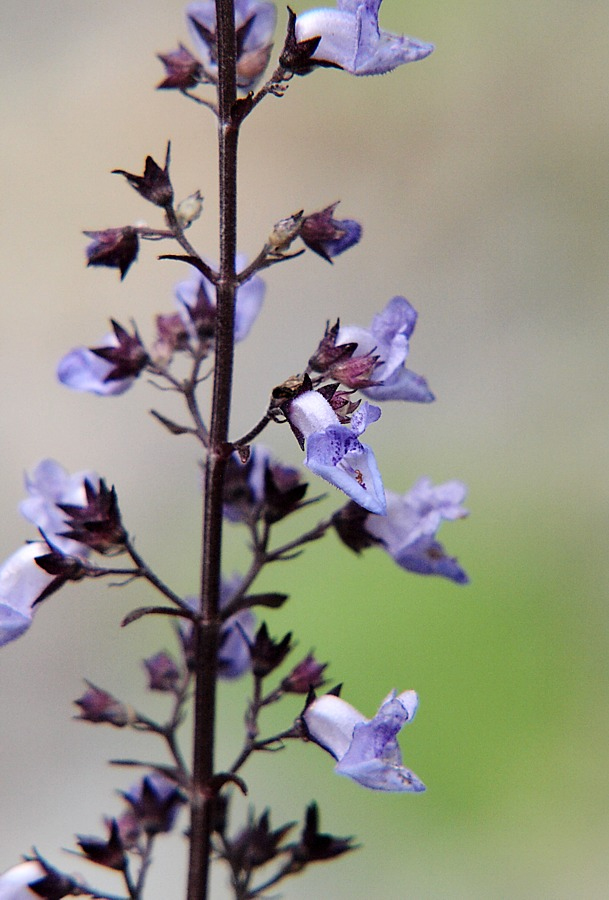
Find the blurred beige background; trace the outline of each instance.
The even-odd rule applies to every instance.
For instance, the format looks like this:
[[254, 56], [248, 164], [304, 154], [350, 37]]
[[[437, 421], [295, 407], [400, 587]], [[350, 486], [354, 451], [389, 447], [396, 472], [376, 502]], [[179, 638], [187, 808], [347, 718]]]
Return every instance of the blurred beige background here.
[[[240, 246], [250, 256], [258, 251], [274, 221], [302, 207], [310, 212], [340, 198], [342, 214], [363, 221], [364, 241], [330, 267], [312, 254], [268, 272], [266, 306], [249, 340], [238, 349], [234, 431], [242, 434], [264, 409], [269, 388], [303, 366], [330, 317], [365, 324], [397, 292], [407, 296], [420, 313], [409, 364], [427, 377], [439, 400], [431, 407], [389, 406], [371, 438], [389, 488], [404, 492], [421, 473], [440, 481], [459, 476], [470, 485], [471, 519], [441, 533], [473, 577], [469, 589], [406, 575], [378, 553], [355, 559], [330, 538], [288, 569], [269, 573], [263, 584], [292, 591], [294, 603], [267, 618], [274, 634], [294, 628], [304, 654], [311, 646], [332, 663], [330, 679], [345, 682], [344, 696], [370, 715], [390, 687], [418, 689], [421, 712], [401, 740], [405, 760], [430, 787], [422, 797], [376, 797], [333, 775], [330, 757], [306, 745], [254, 762], [249, 773], [252, 803], [273, 806], [273, 825], [299, 817], [312, 797], [322, 802], [322, 827], [339, 835], [356, 834], [364, 849], [285, 885], [288, 898], [599, 898], [607, 896], [609, 819], [607, 692], [608, 611], [607, 324], [609, 171], [608, 68], [609, 7], [603, 2], [385, 2], [381, 24], [437, 43], [433, 57], [380, 78], [358, 79], [327, 70], [293, 82], [283, 100], [267, 99], [244, 128], [241, 145]], [[142, 384], [121, 399], [100, 399], [71, 393], [54, 382], [55, 363], [70, 346], [97, 343], [112, 316], [150, 336], [153, 314], [172, 309], [172, 286], [187, 274], [175, 263], [154, 261], [166, 247], [147, 243], [122, 285], [111, 270], [85, 270], [83, 230], [154, 220], [154, 211], [109, 170], [141, 171], [148, 152], [161, 163], [167, 138], [173, 139], [173, 181], [181, 197], [200, 187], [207, 210], [190, 237], [205, 254], [216, 257], [215, 138], [212, 117], [177, 95], [153, 90], [163, 74], [155, 55], [188, 40], [179, 2], [62, 0], [24, 3], [5, 0], [0, 11], [3, 81], [1, 163], [3, 186], [1, 392], [2, 452], [0, 555], [5, 558], [33, 533], [17, 513], [24, 470], [49, 455], [71, 469], [94, 468], [118, 487], [122, 510], [142, 552], [180, 592], [195, 590], [199, 536], [196, 449], [161, 432], [146, 413], [152, 405], [172, 415], [171, 399]], [[144, 696], [140, 658], [173, 643], [158, 621], [117, 629], [122, 614], [150, 597], [139, 586], [120, 591], [87, 585], [68, 588], [42, 608], [29, 635], [0, 652], [0, 872], [34, 845], [60, 867], [88, 869], [59, 850], [72, 845], [73, 833], [101, 833], [101, 817], [121, 808], [112, 791], [134, 779], [105, 765], [112, 756], [160, 757], [147, 739], [71, 722], [71, 701], [81, 694], [83, 676], [162, 716], [163, 703]], [[182, 896], [183, 859], [180, 841], [160, 842], [148, 900]], [[241, 684], [224, 690], [226, 713], [219, 760], [231, 760], [244, 702]], [[290, 435], [278, 428], [265, 438], [287, 462], [301, 456]], [[239, 533], [229, 532], [227, 571], [245, 566]], [[230, 897], [219, 878], [217, 897]]]

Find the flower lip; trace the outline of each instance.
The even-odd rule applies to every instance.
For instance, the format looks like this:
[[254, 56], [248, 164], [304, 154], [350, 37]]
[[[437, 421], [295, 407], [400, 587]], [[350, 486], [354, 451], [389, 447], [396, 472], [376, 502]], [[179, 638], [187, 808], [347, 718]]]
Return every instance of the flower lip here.
[[327, 400], [320, 392], [310, 390], [296, 396], [290, 403], [286, 415], [301, 445], [305, 441], [306, 448], [305, 465], [312, 471], [344, 492], [358, 504], [371, 512], [384, 515], [386, 508], [383, 484], [372, 449], [358, 439], [368, 425], [380, 418], [381, 410], [365, 402], [352, 414], [350, 427], [343, 425]]
[[446, 554], [442, 545], [434, 539], [442, 521], [452, 521], [466, 517], [469, 513], [462, 505], [467, 490], [465, 485], [457, 480], [434, 486], [429, 478], [420, 478], [407, 493], [402, 496], [390, 491], [386, 493], [387, 513], [384, 517], [368, 516], [363, 527], [365, 532], [381, 544], [398, 565], [406, 570], [425, 575], [440, 575], [461, 584], [469, 583], [468, 576], [455, 559]]

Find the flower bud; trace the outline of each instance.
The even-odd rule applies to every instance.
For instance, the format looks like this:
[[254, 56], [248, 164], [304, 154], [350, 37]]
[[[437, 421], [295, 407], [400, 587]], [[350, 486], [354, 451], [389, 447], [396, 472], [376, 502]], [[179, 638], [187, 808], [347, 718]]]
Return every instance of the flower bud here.
[[144, 174], [140, 176], [118, 169], [112, 171], [113, 174], [122, 174], [135, 190], [145, 199], [154, 204], [164, 208], [170, 206], [173, 201], [173, 190], [169, 175], [170, 151], [171, 143], [167, 143], [165, 166], [162, 170], [151, 156], [146, 156]]
[[289, 674], [281, 683], [282, 690], [287, 693], [307, 694], [313, 688], [321, 687], [325, 682], [322, 674], [328, 664], [319, 664], [312, 653], [309, 653]]
[[281, 640], [277, 642], [270, 638], [265, 622], [260, 627], [250, 648], [253, 674], [259, 678], [265, 677], [281, 664], [291, 649], [291, 632], [287, 633]]
[[299, 234], [303, 219], [303, 212], [302, 210], [297, 213], [281, 220], [276, 222], [268, 239], [268, 244], [274, 251], [279, 252], [287, 250], [293, 241]]
[[82, 506], [67, 504], [56, 504], [69, 518], [65, 521], [70, 527], [62, 536], [75, 540], [96, 551], [103, 554], [122, 552], [127, 539], [127, 535], [122, 525], [115, 488], [108, 489], [103, 479], [100, 479], [98, 489], [87, 479], [85, 479], [86, 504]]
[[194, 57], [187, 48], [179, 43], [178, 49], [164, 54], [158, 54], [158, 58], [164, 64], [166, 71], [166, 77], [157, 87], [157, 89], [176, 89], [184, 91], [196, 86], [201, 80], [203, 76], [203, 68], [199, 60]]
[[128, 792], [123, 794], [124, 798], [131, 807], [131, 811], [138, 821], [142, 830], [149, 835], [170, 831], [174, 824], [180, 806], [184, 803], [185, 799], [174, 782], [158, 772], [153, 772], [145, 777]]
[[107, 823], [109, 830], [109, 836], [107, 840], [95, 837], [87, 837], [77, 834], [77, 842], [86, 858], [92, 862], [117, 871], [124, 871], [126, 867], [125, 849], [122, 842], [117, 821], [113, 819]]
[[200, 217], [203, 209], [203, 197], [198, 189], [195, 193], [190, 195], [179, 203], [176, 209], [176, 217], [179, 224], [182, 229], [186, 229], [195, 221]]
[[144, 660], [143, 663], [147, 671], [149, 678], [148, 688], [151, 690], [170, 692], [174, 691], [181, 677], [180, 670], [170, 655], [162, 651], [155, 655]]
[[333, 219], [333, 214], [338, 204], [338, 201], [320, 211], [305, 217], [300, 230], [299, 235], [308, 248], [328, 261], [332, 263], [332, 258], [342, 253], [359, 242], [362, 232], [361, 226], [357, 221], [348, 219], [340, 220]]
[[81, 713], [75, 718], [94, 723], [107, 723], [119, 727], [124, 727], [129, 723], [130, 717], [129, 711], [126, 705], [109, 693], [97, 687], [87, 680], [88, 689], [82, 697], [73, 702], [81, 708]]
[[114, 268], [118, 268], [121, 274], [121, 281], [125, 276], [128, 270], [137, 257], [139, 249], [139, 241], [137, 231], [129, 225], [121, 228], [111, 228], [101, 231], [88, 231], [82, 232], [93, 241], [86, 248], [87, 266], [102, 266]]

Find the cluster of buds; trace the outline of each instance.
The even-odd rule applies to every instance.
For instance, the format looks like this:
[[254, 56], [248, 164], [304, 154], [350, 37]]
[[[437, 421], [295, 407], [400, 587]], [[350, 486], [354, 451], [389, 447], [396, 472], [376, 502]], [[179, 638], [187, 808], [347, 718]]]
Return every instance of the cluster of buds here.
[[302, 871], [308, 864], [329, 860], [355, 849], [352, 837], [338, 837], [320, 832], [318, 827], [319, 817], [317, 805], [313, 803], [306, 808], [303, 826], [297, 840], [291, 841], [285, 840], [296, 825], [292, 822], [271, 830], [269, 810], [265, 810], [257, 819], [251, 810], [246, 826], [231, 838], [226, 832], [226, 821], [221, 822], [221, 846], [218, 854], [229, 863], [235, 886], [242, 893], [250, 888], [252, 878], [259, 869], [273, 862], [281, 862], [278, 870], [272, 879], [254, 889], [256, 893], [248, 893], [248, 896], [257, 896], [271, 884], [276, 884], [282, 879]]

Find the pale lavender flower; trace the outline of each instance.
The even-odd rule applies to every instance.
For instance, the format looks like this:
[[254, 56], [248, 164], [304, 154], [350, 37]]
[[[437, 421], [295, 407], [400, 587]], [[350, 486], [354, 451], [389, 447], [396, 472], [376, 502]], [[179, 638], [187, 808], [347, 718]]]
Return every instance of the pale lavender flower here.
[[[180, 314], [186, 327], [194, 338], [195, 327], [193, 323], [193, 315], [201, 305], [201, 292], [205, 300], [208, 310], [215, 314], [216, 300], [216, 289], [204, 275], [195, 270], [189, 279], [178, 283], [175, 288]], [[235, 342], [243, 341], [247, 336], [262, 307], [266, 288], [265, 282], [258, 276], [253, 276], [236, 290], [234, 334]], [[245, 266], [246, 258], [240, 254], [236, 259], [237, 271]]]
[[296, 38], [299, 43], [320, 36], [320, 41], [311, 58], [321, 64], [334, 65], [354, 75], [369, 75], [384, 74], [403, 64], [421, 59], [429, 55], [434, 49], [433, 45], [410, 37], [393, 34], [379, 29], [378, 14], [382, 0], [337, 0], [337, 9], [312, 9], [301, 14], [296, 18], [295, 28]]
[[[235, 0], [235, 21], [237, 52], [236, 67], [237, 85], [244, 89], [252, 88], [256, 83], [268, 64], [276, 22], [276, 9], [274, 3], [257, 0]], [[216, 0], [189, 3], [186, 9], [187, 25], [194, 44], [202, 60], [207, 75], [216, 81], [218, 72], [216, 24]]]
[[390, 300], [382, 312], [374, 316], [369, 329], [353, 325], [341, 326], [336, 337], [336, 346], [357, 342], [357, 347], [353, 354], [353, 358], [372, 354], [379, 357], [371, 376], [375, 382], [381, 383], [361, 390], [365, 395], [376, 401], [391, 400], [404, 400], [418, 402], [430, 402], [435, 399], [424, 378], [405, 368], [404, 364], [409, 352], [409, 340], [414, 330], [418, 314], [405, 298], [397, 296]]
[[36, 894], [30, 887], [45, 878], [46, 873], [41, 864], [35, 860], [23, 862], [9, 869], [0, 875], [0, 900], [35, 900]]
[[[85, 480], [92, 485], [99, 485], [99, 478], [94, 472], [84, 471], [69, 475], [65, 469], [53, 460], [45, 459], [30, 473], [26, 474], [25, 483], [28, 496], [19, 504], [21, 514], [36, 526], [48, 542], [38, 541], [26, 544], [10, 556], [0, 567], [0, 646], [20, 636], [30, 627], [37, 601], [77, 575], [78, 565], [86, 560], [90, 550], [82, 543], [62, 535], [70, 528], [66, 522], [66, 513], [60, 509], [60, 505], [87, 506]], [[55, 563], [47, 570], [36, 564], [36, 558], [56, 555]]]
[[448, 482], [434, 487], [429, 478], [422, 478], [403, 496], [388, 491], [386, 496], [387, 502], [387, 512], [385, 516], [368, 516], [364, 525], [365, 531], [378, 539], [397, 564], [410, 571], [446, 577], [458, 583], [467, 583], [469, 579], [455, 559], [446, 555], [442, 546], [434, 539], [443, 520], [455, 520], [467, 516], [468, 512], [461, 504], [467, 494], [465, 485], [457, 481]]
[[386, 508], [383, 484], [374, 455], [370, 447], [357, 440], [368, 425], [380, 417], [381, 409], [364, 402], [352, 416], [350, 426], [343, 425], [329, 403], [318, 391], [307, 391], [290, 402], [288, 417], [291, 425], [302, 437], [306, 443], [305, 465], [312, 471], [345, 493], [358, 504], [371, 512], [383, 515]]
[[25, 484], [28, 496], [19, 505], [20, 513], [38, 528], [57, 550], [68, 555], [84, 558], [88, 552], [86, 547], [81, 543], [62, 536], [68, 529], [65, 512], [60, 509], [60, 505], [80, 506], [85, 507], [87, 503], [85, 480], [95, 487], [99, 486], [99, 476], [91, 471], [82, 471], [71, 475], [56, 461], [49, 459], [43, 459], [32, 472], [25, 474]]
[[[0, 647], [21, 636], [31, 625], [36, 602], [54, 580], [54, 576], [49, 574], [37, 565], [35, 559], [49, 553], [49, 546], [44, 542], [38, 541], [26, 544], [10, 556], [0, 567]], [[4, 897], [0, 892], [0, 898]]]
[[[114, 363], [105, 359], [98, 355], [90, 348], [80, 346], [71, 350], [60, 360], [57, 370], [57, 377], [61, 384], [74, 390], [92, 393], [103, 396], [116, 396], [122, 394], [132, 386], [136, 379], [135, 375], [126, 378], [116, 379], [109, 377], [116, 368]], [[119, 346], [119, 341], [114, 333], [109, 333], [102, 341], [100, 347], [111, 349]]]
[[414, 691], [406, 691], [398, 695], [393, 690], [385, 699], [373, 719], [369, 720], [348, 703], [333, 694], [328, 694], [315, 699], [306, 709], [302, 716], [310, 738], [317, 743], [337, 760], [335, 771], [372, 790], [395, 792], [420, 792], [425, 790], [425, 786], [413, 772], [404, 767], [396, 736], [405, 724], [413, 719], [419, 699]]

